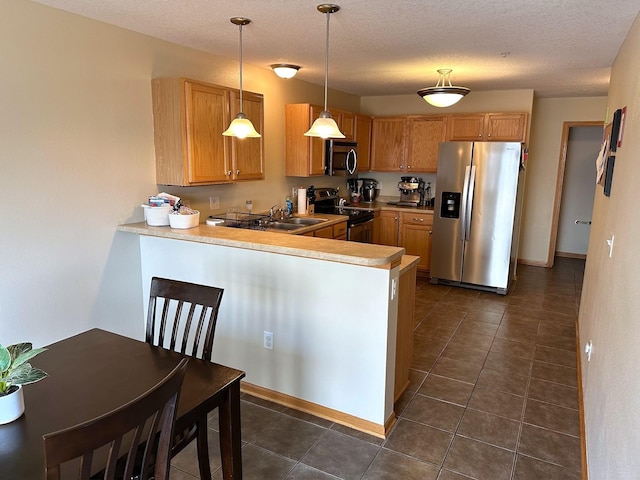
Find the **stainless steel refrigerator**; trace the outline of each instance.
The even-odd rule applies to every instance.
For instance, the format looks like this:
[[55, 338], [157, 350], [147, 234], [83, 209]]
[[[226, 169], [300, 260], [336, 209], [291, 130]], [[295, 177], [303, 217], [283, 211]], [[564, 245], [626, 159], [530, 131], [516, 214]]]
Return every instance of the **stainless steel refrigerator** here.
[[442, 283], [491, 291], [505, 295], [515, 278], [524, 178], [523, 145], [519, 143], [487, 142], [442, 142], [440, 146], [436, 182], [437, 195], [435, 203], [430, 274], [432, 283]]

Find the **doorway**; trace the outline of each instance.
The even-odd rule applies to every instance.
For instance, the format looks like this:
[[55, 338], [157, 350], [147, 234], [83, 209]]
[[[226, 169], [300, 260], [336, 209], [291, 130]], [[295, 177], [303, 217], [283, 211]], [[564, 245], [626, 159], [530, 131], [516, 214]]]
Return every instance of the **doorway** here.
[[564, 122], [563, 127], [552, 227], [552, 232], [549, 249], [548, 266], [553, 266], [555, 255], [576, 258], [586, 258], [595, 190], [595, 180], [596, 176], [595, 163], [603, 138], [603, 122]]

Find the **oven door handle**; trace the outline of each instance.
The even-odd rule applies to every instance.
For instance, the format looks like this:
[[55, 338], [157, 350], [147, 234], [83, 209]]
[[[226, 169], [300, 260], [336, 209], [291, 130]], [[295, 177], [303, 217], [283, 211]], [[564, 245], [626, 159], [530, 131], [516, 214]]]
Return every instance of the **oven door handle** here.
[[372, 219], [369, 219], [363, 222], [358, 221], [354, 221], [348, 222], [348, 227], [351, 228], [367, 225], [368, 224], [374, 222], [374, 221], [373, 217]]

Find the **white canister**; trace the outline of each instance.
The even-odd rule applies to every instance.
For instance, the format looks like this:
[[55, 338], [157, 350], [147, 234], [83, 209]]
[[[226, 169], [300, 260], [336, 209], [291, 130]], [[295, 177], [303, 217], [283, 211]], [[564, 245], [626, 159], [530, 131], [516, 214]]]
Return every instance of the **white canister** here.
[[145, 220], [149, 226], [165, 226], [169, 225], [169, 213], [174, 209], [170, 205], [154, 207], [147, 205], [142, 205], [144, 209], [145, 215]]

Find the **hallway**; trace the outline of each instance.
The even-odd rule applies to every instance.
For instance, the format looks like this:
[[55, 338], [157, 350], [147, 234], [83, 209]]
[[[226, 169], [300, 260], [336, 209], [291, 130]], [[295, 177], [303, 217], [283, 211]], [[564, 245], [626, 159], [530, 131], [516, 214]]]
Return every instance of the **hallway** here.
[[[584, 260], [558, 258], [552, 269], [519, 265], [517, 285], [507, 296], [429, 284], [427, 279], [419, 279], [417, 284], [414, 341], [414, 360], [410, 386], [395, 406], [399, 420], [385, 441], [350, 429], [337, 424], [246, 395], [242, 397], [243, 470], [245, 480], [341, 479], [490, 480], [579, 480], [581, 464], [576, 359], [575, 326], [584, 270]], [[197, 474], [194, 444], [173, 460], [171, 480], [193, 480]], [[210, 444], [213, 479], [221, 479], [216, 414], [210, 420]]]

